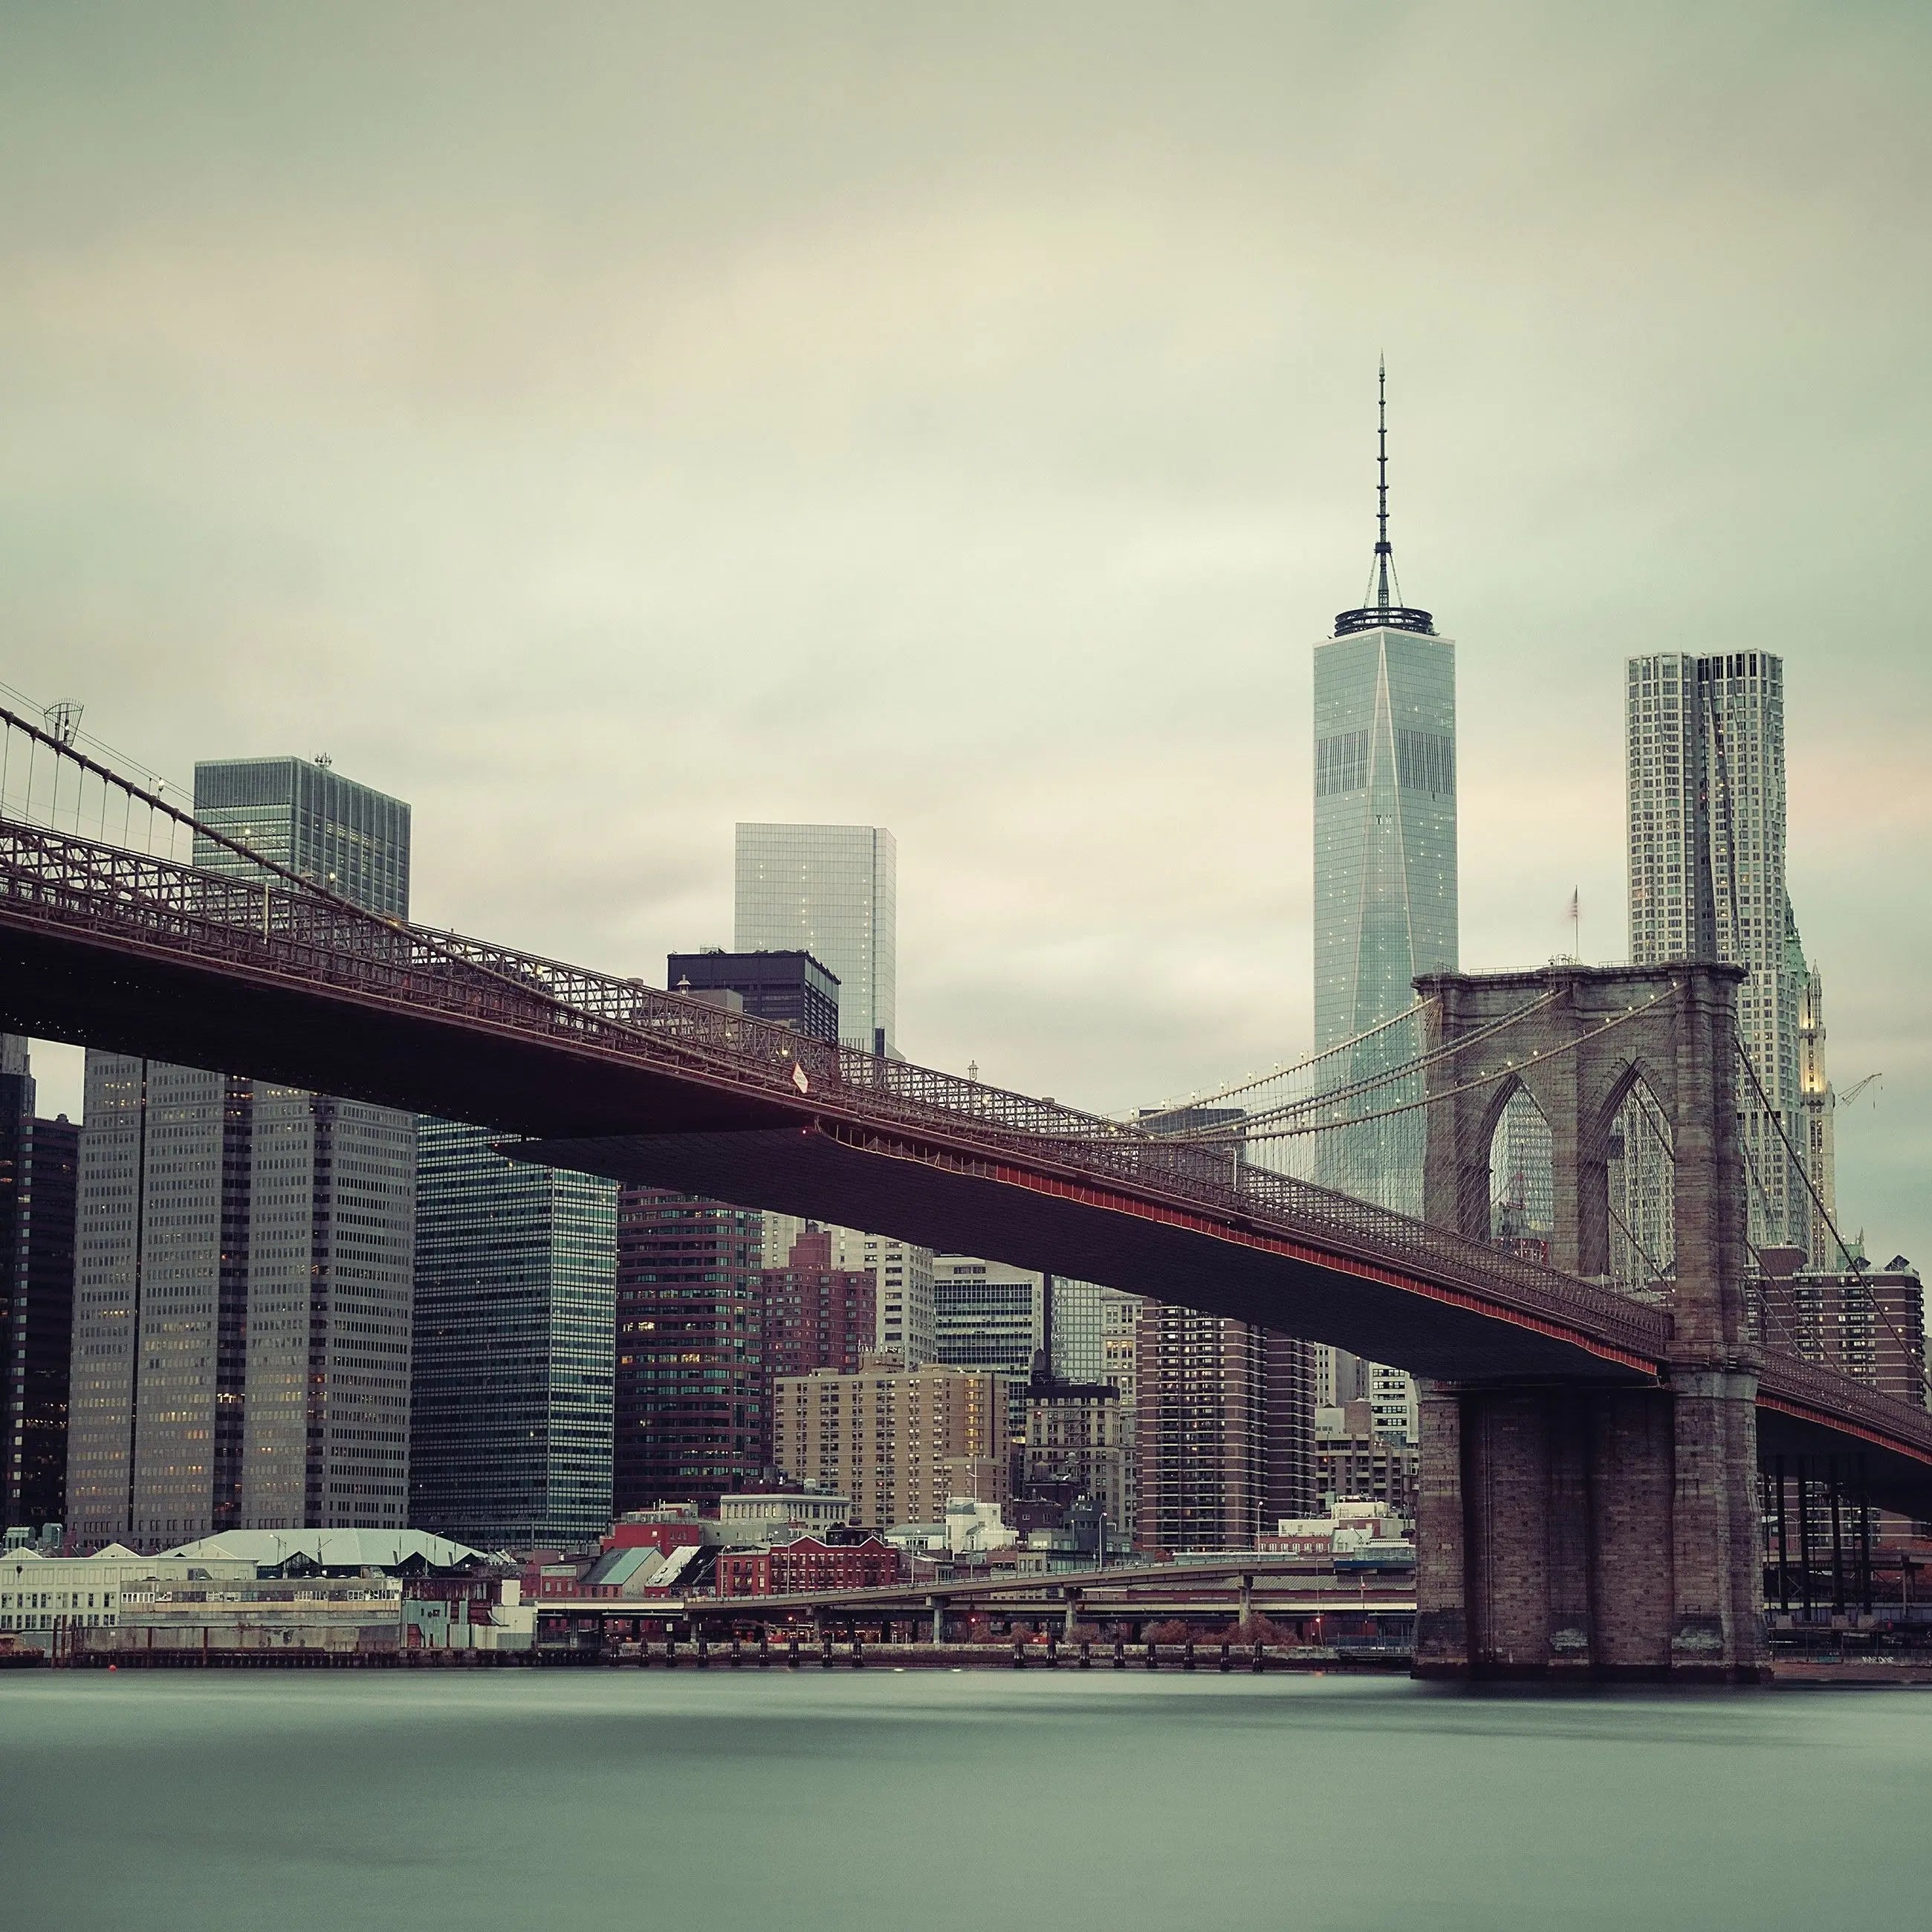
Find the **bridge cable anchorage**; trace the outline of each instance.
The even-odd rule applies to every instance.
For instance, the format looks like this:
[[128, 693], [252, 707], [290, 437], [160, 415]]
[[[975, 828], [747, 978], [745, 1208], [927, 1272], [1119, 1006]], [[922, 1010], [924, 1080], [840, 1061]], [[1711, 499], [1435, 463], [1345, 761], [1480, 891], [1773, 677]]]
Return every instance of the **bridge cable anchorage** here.
[[[1160, 1137], [1172, 1143], [1208, 1144], [1250, 1138], [1257, 1127], [1288, 1116], [1307, 1113], [1409, 1078], [1492, 1037], [1555, 1003], [1562, 995], [1554, 991], [1468, 1034], [1388, 1067], [1358, 1076], [1337, 1086], [1242, 1114], [1240, 1120], [1176, 1130]], [[1187, 1112], [1318, 1064], [1319, 1060], [1355, 1048], [1391, 1027], [1418, 1018], [1431, 1002], [1420, 1000], [1401, 1014], [1285, 1072], [1223, 1093], [1166, 1109], [1162, 1114], [1139, 1116], [1132, 1124], [1145, 1128], [1151, 1120]], [[1357, 1114], [1340, 1125], [1376, 1117]]]
[[[1778, 1110], [1772, 1107], [1740, 1030], [1733, 1026], [1733, 1042], [1765, 1115], [1772, 1122], [1792, 1168], [1798, 1174], [1816, 1211], [1839, 1248], [1844, 1267], [1898, 1348], [1904, 1360], [1912, 1360], [1912, 1352], [1882, 1303], [1872, 1292], [1812, 1180], [1803, 1160], [1792, 1142]], [[1746, 1148], [1747, 1160], [1766, 1205], [1773, 1204], [1749, 1151], [1748, 1142], [1741, 1134], [1740, 1144]], [[1919, 1382], [1928, 1396], [1932, 1397], [1932, 1365], [1920, 1359]]]

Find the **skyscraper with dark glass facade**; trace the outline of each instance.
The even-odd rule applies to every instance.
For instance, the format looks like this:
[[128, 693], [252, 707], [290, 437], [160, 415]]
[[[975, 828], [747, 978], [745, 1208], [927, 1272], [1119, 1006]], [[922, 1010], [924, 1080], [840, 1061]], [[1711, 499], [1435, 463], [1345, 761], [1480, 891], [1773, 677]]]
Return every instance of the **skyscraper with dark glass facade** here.
[[[69, 1532], [88, 1546], [115, 1540], [153, 1550], [226, 1527], [403, 1526], [406, 1520], [416, 1138], [413, 1115], [343, 1099], [124, 1055], [89, 1052], [81, 1142], [68, 1484]], [[409, 807], [318, 764], [278, 758], [198, 764], [195, 808], [206, 823], [373, 911], [407, 916]], [[248, 876], [247, 862], [203, 839], [196, 861], [231, 876]]]
[[600, 1178], [507, 1161], [492, 1150], [490, 1130], [424, 1118], [419, 1122], [410, 1482], [412, 1524], [483, 1548], [573, 1542], [596, 1535], [612, 1515], [612, 1418], [616, 1184]]
[[617, 1223], [614, 1484], [618, 1511], [675, 1500], [708, 1503], [760, 1481], [770, 1467], [772, 1440], [764, 1318], [762, 1216], [757, 1211], [656, 1189], [626, 1186], [620, 1192]]
[[64, 1520], [70, 1363], [74, 1284], [77, 1124], [36, 1118], [35, 1091], [25, 1040], [0, 1035], [0, 1523], [38, 1528]]
[[730, 952], [712, 948], [694, 953], [674, 953], [668, 956], [666, 986], [674, 992], [734, 994], [742, 1001], [742, 1011], [758, 1018], [784, 1024], [805, 1036], [836, 1044], [839, 1038], [839, 982], [809, 952], [793, 950]]

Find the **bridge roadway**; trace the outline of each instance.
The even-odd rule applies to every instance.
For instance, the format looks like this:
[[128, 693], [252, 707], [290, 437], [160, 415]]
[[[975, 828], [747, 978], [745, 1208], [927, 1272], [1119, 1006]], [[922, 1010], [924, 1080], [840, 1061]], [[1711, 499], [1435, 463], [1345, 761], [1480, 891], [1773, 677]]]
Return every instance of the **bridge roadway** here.
[[[1452, 1382], [1651, 1384], [1666, 1374], [1668, 1312], [1366, 1203], [1255, 1167], [1224, 1150], [1178, 1144], [1075, 1109], [821, 1042], [627, 980], [367, 914], [298, 884], [247, 882], [0, 819], [0, 1029], [285, 1083], [496, 1128], [513, 1156], [785, 1211], [1119, 1287], [1294, 1334]], [[1760, 1412], [1766, 1453], [1862, 1458], [1871, 1494], [1892, 1507], [1932, 1515], [1932, 1418], [1827, 1370], [1774, 1353], [1762, 1364]]]

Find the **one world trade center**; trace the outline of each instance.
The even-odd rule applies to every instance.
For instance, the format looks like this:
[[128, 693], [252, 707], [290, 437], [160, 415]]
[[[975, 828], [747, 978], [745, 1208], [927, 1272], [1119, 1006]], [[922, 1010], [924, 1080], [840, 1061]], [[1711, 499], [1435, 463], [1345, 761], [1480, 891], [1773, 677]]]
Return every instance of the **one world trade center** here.
[[[1415, 1023], [1382, 1027], [1413, 1005], [1417, 974], [1458, 967], [1454, 644], [1436, 633], [1431, 613], [1402, 603], [1389, 539], [1384, 376], [1378, 381], [1378, 524], [1372, 568], [1364, 605], [1337, 614], [1333, 634], [1314, 650], [1314, 997], [1317, 1052], [1369, 1035], [1323, 1078], [1324, 1087], [1358, 1083], [1409, 1062], [1420, 1048]], [[1408, 1076], [1361, 1090], [1348, 1106], [1359, 1124], [1327, 1136], [1314, 1178], [1411, 1215], [1421, 1213], [1424, 1123], [1419, 1078]]]

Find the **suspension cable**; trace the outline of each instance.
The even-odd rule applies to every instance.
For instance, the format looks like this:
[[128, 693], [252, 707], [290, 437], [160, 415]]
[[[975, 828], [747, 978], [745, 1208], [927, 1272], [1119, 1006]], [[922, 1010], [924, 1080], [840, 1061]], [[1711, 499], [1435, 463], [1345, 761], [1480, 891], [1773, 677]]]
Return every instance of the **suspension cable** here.
[[1675, 1268], [1674, 1257], [1670, 1270], [1666, 1270], [1652, 1256], [1612, 1202], [1607, 1202], [1610, 1214], [1631, 1246], [1650, 1269], [1653, 1279], [1661, 1281], [1674, 1278]]
[[1374, 1112], [1329, 1121], [1266, 1127], [1245, 1134], [1238, 1130], [1215, 1136], [1222, 1140], [1266, 1140], [1310, 1136], [1353, 1127], [1416, 1110], [1488, 1086], [1574, 1051], [1676, 997], [1674, 986], [1609, 1021], [1558, 1046], [1532, 1054], [1523, 1060], [1432, 1094], [1394, 1104]]
[[1432, 1001], [1419, 999], [1408, 1007], [1360, 1033], [1298, 1061], [1281, 1064], [1268, 1073], [1258, 1075], [1214, 1092], [1150, 1111], [1136, 1116], [1137, 1124], [1184, 1114], [1198, 1107], [1215, 1105], [1320, 1064], [1324, 1060], [1352, 1051], [1383, 1033], [1418, 1018]]
[[[1268, 1137], [1260, 1131], [1274, 1123], [1330, 1106], [1409, 1078], [1511, 1028], [1558, 999], [1561, 992], [1553, 990], [1520, 1009], [1394, 1066], [1363, 1076], [1334, 1088], [1294, 1100], [1285, 1101], [1245, 1118], [1239, 1126], [1214, 1125], [1183, 1130], [1162, 1138], [1196, 1144], [1230, 1137], [1246, 1138]], [[1416, 1016], [1425, 1002], [1400, 1016], [1404, 1020]], [[1371, 1113], [1350, 1118], [1366, 1120], [1379, 1117]]]

